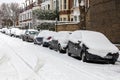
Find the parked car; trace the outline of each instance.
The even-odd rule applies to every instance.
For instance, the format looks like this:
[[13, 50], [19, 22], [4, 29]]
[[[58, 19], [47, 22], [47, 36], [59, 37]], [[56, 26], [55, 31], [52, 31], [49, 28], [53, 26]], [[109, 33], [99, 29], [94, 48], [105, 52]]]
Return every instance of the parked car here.
[[15, 36], [16, 31], [20, 30], [18, 29], [20, 28], [11, 28], [10, 32], [10, 36]]
[[71, 34], [69, 38], [68, 47], [67, 51], [69, 56], [76, 56], [80, 58], [84, 62], [90, 61], [95, 62], [103, 62], [108, 63], [115, 64], [115, 63], [117, 60], [119, 56], [118, 51], [119, 53], [119, 49], [108, 40], [104, 35], [105, 34], [103, 34], [99, 32], [90, 31], [78, 30], [80, 31], [75, 31]]
[[23, 30], [19, 29], [17, 29], [14, 34], [15, 37], [21, 38], [21, 35]]
[[35, 36], [34, 40], [34, 44], [40, 44], [41, 46], [41, 43], [44, 47], [48, 47], [49, 45], [49, 41], [50, 41], [52, 37], [56, 32], [51, 31], [47, 30], [45, 30], [41, 31], [37, 36]]
[[6, 28], [2, 28], [1, 32], [4, 33], [9, 29]]
[[28, 41], [33, 42], [34, 40], [34, 36], [38, 34], [39, 32], [36, 30], [33, 29], [29, 29], [24, 31], [23, 32], [21, 36], [21, 37], [23, 41], [27, 41], [30, 42]]
[[49, 48], [52, 49], [53, 49], [60, 52], [61, 53], [66, 53], [67, 46], [69, 38], [69, 37], [71, 33], [70, 31], [61, 31], [57, 33], [56, 32], [56, 36], [55, 34], [54, 36], [50, 42], [50, 44]]
[[5, 32], [6, 35], [10, 35], [11, 29], [6, 29]]
[[26, 31], [25, 29], [21, 31], [20, 39], [21, 38], [24, 42], [25, 41], [24, 38], [24, 36], [27, 31], [27, 29]]

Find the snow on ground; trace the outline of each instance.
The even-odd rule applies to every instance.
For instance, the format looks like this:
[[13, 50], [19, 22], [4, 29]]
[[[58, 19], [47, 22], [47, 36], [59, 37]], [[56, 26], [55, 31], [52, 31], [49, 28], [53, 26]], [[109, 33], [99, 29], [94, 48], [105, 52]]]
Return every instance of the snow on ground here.
[[34, 45], [33, 43], [24, 42], [21, 40], [16, 38], [10, 37], [6, 35], [0, 33], [0, 48], [1, 52], [0, 57], [0, 80], [120, 80], [120, 62], [118, 62], [114, 65], [108, 64], [98, 64], [88, 63], [84, 63], [81, 61], [68, 56], [65, 54], [59, 54], [59, 53], [44, 47], [38, 45]]

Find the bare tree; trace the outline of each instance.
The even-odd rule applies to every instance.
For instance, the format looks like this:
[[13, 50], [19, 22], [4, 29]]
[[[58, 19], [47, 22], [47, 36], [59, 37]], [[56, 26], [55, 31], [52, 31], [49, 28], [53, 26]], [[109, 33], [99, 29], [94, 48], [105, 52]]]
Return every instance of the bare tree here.
[[1, 19], [4, 20], [4, 23], [7, 27], [9, 23], [7, 21], [10, 17], [9, 11], [9, 7], [8, 4], [3, 3], [1, 6], [0, 10], [1, 12]]
[[16, 26], [16, 22], [18, 19], [19, 14], [20, 10], [18, 3], [11, 3], [10, 6], [10, 16], [13, 23], [14, 28]]
[[[18, 20], [19, 12], [20, 12], [19, 9], [20, 11], [18, 3], [8, 3], [10, 4], [3, 3], [1, 6], [0, 10], [1, 14], [2, 15], [0, 15], [2, 20], [3, 20], [5, 25], [8, 26], [11, 24], [8, 22], [11, 21], [12, 21], [14, 28], [16, 25], [16, 21]], [[9, 20], [9, 21], [8, 21], [8, 20]]]
[[90, 7], [88, 6], [89, 7], [84, 6], [87, 5], [85, 3], [87, 2], [84, 2], [88, 0], [78, 0], [79, 4], [80, 17], [80, 24], [79, 22], [80, 26], [81, 29], [86, 29], [86, 16]]

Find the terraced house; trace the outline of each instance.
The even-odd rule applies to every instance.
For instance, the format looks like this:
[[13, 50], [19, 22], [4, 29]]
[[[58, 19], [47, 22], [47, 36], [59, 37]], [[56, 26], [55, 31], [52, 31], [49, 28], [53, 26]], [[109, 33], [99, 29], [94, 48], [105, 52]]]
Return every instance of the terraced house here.
[[33, 18], [34, 18], [32, 14], [32, 11], [35, 9], [40, 8], [41, 0], [25, 0], [25, 2], [21, 4], [21, 11], [19, 15], [19, 25], [23, 28], [32, 28], [33, 26]]
[[60, 21], [73, 21], [73, 18], [71, 14], [72, 14], [73, 0], [59, 0], [59, 15]]

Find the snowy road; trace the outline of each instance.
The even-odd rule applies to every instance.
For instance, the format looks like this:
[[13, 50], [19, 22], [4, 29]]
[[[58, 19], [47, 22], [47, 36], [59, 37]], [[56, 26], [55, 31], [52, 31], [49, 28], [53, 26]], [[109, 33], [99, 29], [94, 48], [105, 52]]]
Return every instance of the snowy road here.
[[59, 54], [59, 53], [37, 45], [35, 45], [32, 43], [24, 42], [21, 40], [16, 38], [10, 37], [6, 35], [0, 33], [0, 48], [1, 52], [0, 57], [0, 80], [120, 80], [120, 62], [118, 62], [114, 65], [108, 64], [101, 64], [85, 63], [81, 62], [81, 61], [68, 56], [65, 54]]

